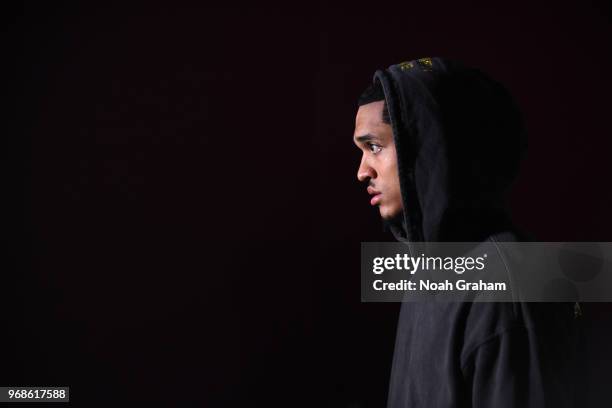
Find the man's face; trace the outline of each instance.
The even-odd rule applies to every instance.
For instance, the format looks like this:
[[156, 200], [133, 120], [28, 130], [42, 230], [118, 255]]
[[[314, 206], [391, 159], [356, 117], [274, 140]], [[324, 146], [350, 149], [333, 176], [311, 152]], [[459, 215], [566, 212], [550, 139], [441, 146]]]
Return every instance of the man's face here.
[[383, 219], [391, 219], [399, 215], [402, 210], [402, 203], [399, 180], [396, 152], [391, 125], [382, 122], [382, 114], [384, 101], [376, 101], [359, 107], [356, 118], [354, 141], [363, 153], [357, 176], [359, 181], [368, 182], [368, 192], [371, 196], [371, 205], [378, 205], [380, 214]]

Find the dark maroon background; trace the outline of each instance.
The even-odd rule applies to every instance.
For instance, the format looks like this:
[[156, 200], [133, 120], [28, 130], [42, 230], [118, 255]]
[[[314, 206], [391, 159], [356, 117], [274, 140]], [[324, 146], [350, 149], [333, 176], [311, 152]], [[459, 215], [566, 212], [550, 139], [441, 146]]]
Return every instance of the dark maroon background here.
[[[375, 2], [364, 7], [316, 4], [275, 6], [184, 6], [174, 2], [130, 5], [102, 2], [40, 6], [28, 2], [5, 14], [6, 63], [16, 68], [10, 82], [14, 96], [5, 174], [17, 181], [19, 203], [8, 214], [19, 227], [6, 237], [12, 265], [3, 270], [3, 355], [0, 367], [2, 385], [71, 385], [73, 406], [116, 406], [118, 400], [172, 406], [384, 407], [399, 304], [361, 304], [359, 300], [359, 242], [389, 239], [356, 176], [360, 153], [351, 143], [356, 99], [377, 68], [423, 56], [447, 56], [479, 67], [507, 85], [522, 106], [530, 134], [530, 151], [512, 196], [516, 222], [543, 240], [612, 241], [610, 170], [610, 3], [576, 1], [550, 5], [449, 2], [445, 5], [420, 1], [384, 8]], [[610, 399], [612, 310], [609, 305], [591, 304], [584, 306], [588, 334], [590, 398], [592, 403]]]

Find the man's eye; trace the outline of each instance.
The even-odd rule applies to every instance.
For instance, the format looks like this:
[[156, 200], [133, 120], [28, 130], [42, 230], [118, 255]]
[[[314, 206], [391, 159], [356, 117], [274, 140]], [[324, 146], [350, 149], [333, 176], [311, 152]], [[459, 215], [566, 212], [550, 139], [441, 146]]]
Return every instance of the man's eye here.
[[382, 149], [383, 148], [379, 145], [372, 143], [368, 143], [368, 146], [371, 151], [375, 154], [379, 153]]

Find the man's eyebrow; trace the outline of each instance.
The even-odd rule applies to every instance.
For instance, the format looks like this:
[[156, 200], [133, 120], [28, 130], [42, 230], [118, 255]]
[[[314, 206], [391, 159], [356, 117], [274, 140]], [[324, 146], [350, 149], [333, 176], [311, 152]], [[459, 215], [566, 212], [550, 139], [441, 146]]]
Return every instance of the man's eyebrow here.
[[378, 140], [378, 138], [374, 135], [368, 133], [368, 134], [357, 136], [355, 137], [355, 141], [361, 143], [373, 140]]

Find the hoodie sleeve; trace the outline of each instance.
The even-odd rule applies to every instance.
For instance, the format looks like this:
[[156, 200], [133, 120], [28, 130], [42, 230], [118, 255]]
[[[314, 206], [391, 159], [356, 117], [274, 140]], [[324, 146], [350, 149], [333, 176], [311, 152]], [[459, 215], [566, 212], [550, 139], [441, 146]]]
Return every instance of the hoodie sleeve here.
[[462, 368], [471, 396], [472, 408], [494, 407], [498, 408], [575, 407], [572, 379], [571, 351], [568, 344], [559, 339], [548, 339], [537, 333], [534, 329], [523, 326], [516, 326], [493, 335], [470, 352]]

